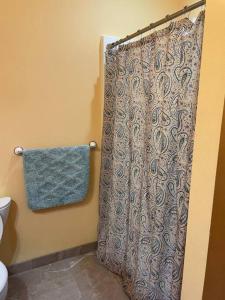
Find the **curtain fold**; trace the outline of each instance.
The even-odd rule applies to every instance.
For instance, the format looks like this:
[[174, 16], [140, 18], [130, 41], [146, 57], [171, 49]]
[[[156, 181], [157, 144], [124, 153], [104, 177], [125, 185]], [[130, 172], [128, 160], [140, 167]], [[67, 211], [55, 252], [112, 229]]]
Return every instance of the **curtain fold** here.
[[124, 45], [106, 52], [105, 87], [105, 95], [101, 169], [100, 184], [100, 216], [97, 254], [100, 261], [112, 271], [122, 276], [125, 289], [131, 299], [144, 300], [180, 300], [187, 221], [194, 133], [200, 64], [204, 17], [204, 12], [201, 12], [194, 24], [187, 18], [173, 22], [166, 28], [155, 32], [137, 42]]

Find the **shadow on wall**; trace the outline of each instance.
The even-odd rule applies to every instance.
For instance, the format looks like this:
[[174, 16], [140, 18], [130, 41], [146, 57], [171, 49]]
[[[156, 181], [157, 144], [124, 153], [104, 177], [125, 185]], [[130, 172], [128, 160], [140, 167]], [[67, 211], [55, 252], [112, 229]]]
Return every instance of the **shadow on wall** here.
[[221, 132], [219, 152], [217, 170], [215, 188], [213, 208], [210, 233], [210, 234], [207, 263], [205, 279], [204, 287], [203, 300], [208, 300], [215, 299], [220, 300], [224, 299], [225, 295], [225, 283], [224, 285], [225, 277], [225, 221], [225, 109], [224, 107]]
[[[10, 196], [12, 199], [8, 217], [6, 224], [5, 224], [3, 236], [0, 246], [0, 259], [7, 265], [12, 261], [15, 254], [19, 246], [18, 243], [16, 229], [16, 222], [18, 207], [16, 203], [16, 200], [13, 193], [9, 195], [3, 195], [6, 196]], [[0, 184], [7, 190], [9, 190], [9, 186], [11, 191], [16, 191], [16, 187], [21, 177], [20, 174], [21, 166], [21, 162], [17, 160], [17, 157], [11, 152], [10, 154], [11, 156], [7, 173], [9, 175], [4, 177], [4, 181]], [[19, 186], [22, 191], [23, 185], [22, 179]]]
[[[75, 203], [70, 205], [45, 209], [35, 212], [35, 214], [47, 214], [59, 210], [69, 210], [71, 206], [82, 207], [88, 205], [92, 201], [97, 201], [97, 199], [93, 199], [94, 189], [98, 185], [99, 171], [97, 168], [97, 162], [100, 158], [102, 122], [102, 83], [101, 48], [101, 44], [99, 47], [99, 76], [94, 86], [94, 95], [91, 106], [90, 131], [85, 139], [88, 142], [94, 139], [97, 143], [97, 149], [91, 150], [90, 159], [90, 179], [88, 192], [83, 202]], [[0, 246], [0, 258], [6, 265], [10, 265], [12, 262], [14, 257], [19, 250], [20, 247], [16, 232], [16, 223], [18, 208], [16, 203], [17, 201], [12, 192], [11, 196], [13, 200], [10, 209], [9, 217], [5, 227], [3, 239]], [[22, 158], [17, 156], [12, 152], [9, 166], [8, 175], [1, 184], [2, 186], [6, 187], [6, 190], [15, 191], [22, 196], [25, 207], [27, 205], [26, 200], [23, 175]], [[20, 180], [20, 191], [18, 192], [18, 180]]]
[[7, 222], [4, 229], [4, 232], [0, 247], [0, 256], [4, 263], [8, 264], [11, 262], [17, 247], [17, 236], [15, 226], [15, 222], [17, 211], [17, 207], [16, 203], [12, 200], [10, 210]]

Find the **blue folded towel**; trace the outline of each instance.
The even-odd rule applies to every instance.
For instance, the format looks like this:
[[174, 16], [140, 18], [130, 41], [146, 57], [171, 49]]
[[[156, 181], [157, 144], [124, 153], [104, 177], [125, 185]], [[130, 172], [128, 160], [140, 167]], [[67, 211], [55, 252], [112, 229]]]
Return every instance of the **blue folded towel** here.
[[90, 148], [87, 144], [82, 146], [55, 148], [23, 150], [24, 173], [26, 188], [28, 199], [28, 206], [33, 210], [38, 210], [72, 203], [81, 201], [85, 196], [88, 190], [89, 174], [89, 156]]

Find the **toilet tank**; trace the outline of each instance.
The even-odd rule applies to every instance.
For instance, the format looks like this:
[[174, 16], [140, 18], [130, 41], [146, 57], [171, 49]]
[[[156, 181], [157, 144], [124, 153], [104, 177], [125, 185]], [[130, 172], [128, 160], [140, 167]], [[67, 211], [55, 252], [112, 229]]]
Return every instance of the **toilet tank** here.
[[3, 226], [5, 224], [8, 216], [10, 206], [11, 202], [11, 198], [9, 197], [4, 197], [0, 198], [0, 215], [2, 219], [3, 222]]
[[11, 198], [9, 197], [3, 197], [1, 198], [0, 199], [0, 240], [1, 240], [3, 233], [4, 226], [6, 222], [8, 215], [11, 202]]

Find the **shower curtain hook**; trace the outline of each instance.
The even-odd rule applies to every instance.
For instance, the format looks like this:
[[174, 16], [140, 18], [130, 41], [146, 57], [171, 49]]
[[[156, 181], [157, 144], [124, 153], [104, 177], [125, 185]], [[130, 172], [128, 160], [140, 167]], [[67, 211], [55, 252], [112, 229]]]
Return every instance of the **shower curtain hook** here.
[[190, 17], [191, 11], [187, 12], [186, 11], [185, 17], [190, 20]]
[[141, 44], [142, 46], [144, 41], [143, 40], [143, 31], [141, 34]]
[[205, 10], [206, 8], [206, 3], [205, 1], [204, 5], [201, 6], [201, 12]]

